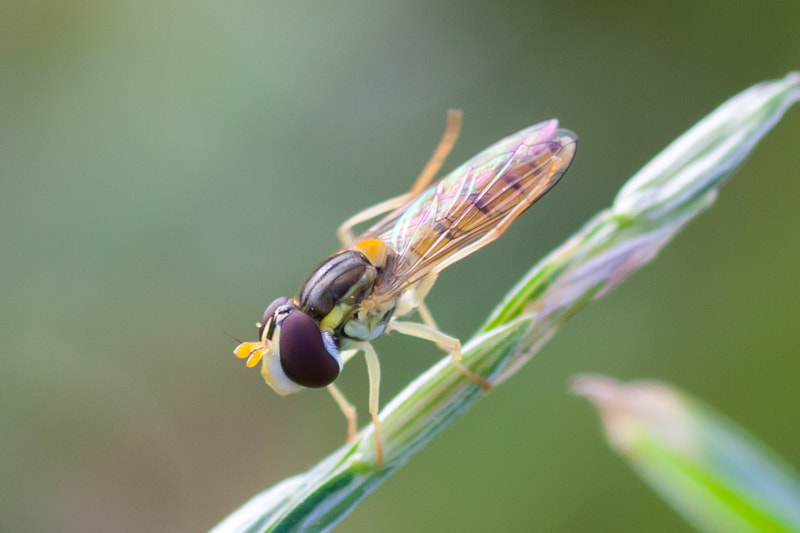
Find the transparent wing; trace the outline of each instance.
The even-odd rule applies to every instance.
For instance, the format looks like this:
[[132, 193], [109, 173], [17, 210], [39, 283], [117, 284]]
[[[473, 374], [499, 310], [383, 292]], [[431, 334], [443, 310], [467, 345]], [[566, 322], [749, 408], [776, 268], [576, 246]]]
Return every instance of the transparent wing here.
[[573, 132], [558, 128], [557, 120], [552, 120], [529, 127], [494, 144], [381, 220], [355, 240], [378, 238], [385, 242], [393, 252], [384, 274], [372, 291], [375, 297], [398, 294], [430, 273], [439, 272], [461, 258], [458, 252], [485, 237], [491, 231], [508, 223], [554, 186], [567, 169], [575, 154], [577, 138]]

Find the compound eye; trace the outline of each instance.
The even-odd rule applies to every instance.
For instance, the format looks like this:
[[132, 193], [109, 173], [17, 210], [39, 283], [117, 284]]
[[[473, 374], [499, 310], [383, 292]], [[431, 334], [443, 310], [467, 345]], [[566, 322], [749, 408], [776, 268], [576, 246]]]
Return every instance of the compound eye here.
[[263, 338], [264, 329], [265, 329], [270, 318], [272, 318], [277, 308], [285, 304], [289, 301], [289, 297], [280, 297], [272, 302], [266, 309], [259, 324], [259, 339]]
[[[319, 388], [327, 386], [335, 380], [339, 373], [340, 369], [338, 361], [335, 355], [331, 354], [323, 339], [323, 335], [317, 323], [307, 315], [299, 311], [290, 313], [280, 324], [280, 338], [279, 342], [281, 366], [287, 377], [297, 384], [311, 388]], [[336, 350], [331, 344], [330, 348]]]

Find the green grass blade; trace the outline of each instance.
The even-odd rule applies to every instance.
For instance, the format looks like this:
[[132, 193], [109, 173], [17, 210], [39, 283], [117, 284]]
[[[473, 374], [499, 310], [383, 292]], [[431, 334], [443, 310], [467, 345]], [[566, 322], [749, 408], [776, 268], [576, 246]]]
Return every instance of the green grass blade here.
[[572, 389], [589, 399], [598, 409], [609, 443], [658, 494], [699, 530], [710, 532], [752, 531], [757, 532], [800, 532], [800, 484], [796, 473], [766, 447], [718, 413], [685, 394], [666, 385], [653, 382], [620, 383], [605, 377], [586, 376], [576, 380]]
[[[463, 363], [499, 385], [535, 354], [564, 321], [590, 301], [596, 299], [654, 257], [682, 226], [712, 204], [718, 187], [796, 100], [800, 99], [800, 74], [793, 73], [781, 80], [762, 83], [732, 98], [667, 148], [623, 187], [611, 208], [594, 217], [568, 241], [533, 268], [502, 301], [476, 335], [463, 348]], [[355, 442], [340, 449], [307, 472], [294, 477], [256, 496], [217, 526], [214, 531], [329, 531], [396, 469], [483, 396], [482, 389], [464, 378], [445, 358], [409, 385], [381, 411], [386, 466], [375, 467], [372, 424], [360, 432]]]

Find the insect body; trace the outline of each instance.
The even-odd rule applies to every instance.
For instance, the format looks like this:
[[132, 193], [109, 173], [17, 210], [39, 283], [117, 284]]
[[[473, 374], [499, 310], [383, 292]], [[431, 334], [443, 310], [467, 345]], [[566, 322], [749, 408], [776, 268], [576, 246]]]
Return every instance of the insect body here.
[[[577, 138], [571, 131], [559, 129], [555, 120], [537, 124], [499, 141], [432, 185], [428, 186], [452, 147], [460, 129], [461, 112], [448, 112], [448, 125], [441, 142], [409, 193], [386, 201], [350, 218], [337, 232], [344, 248], [316, 266], [294, 298], [278, 298], [268, 306], [259, 325], [259, 341], [241, 343], [233, 352], [251, 367], [262, 364], [261, 373], [268, 385], [283, 396], [305, 388], [327, 387], [348, 419], [348, 442], [354, 438], [356, 429], [355, 410], [333, 384], [347, 360], [360, 350], [365, 353], [370, 381], [370, 413], [375, 426], [376, 463], [383, 464], [378, 418], [380, 370], [377, 355], [369, 342], [388, 330], [430, 340], [451, 353], [451, 362], [468, 377], [488, 390], [489, 382], [460, 365], [460, 340], [440, 332], [423, 301], [441, 271], [499, 237], [512, 221], [549, 190], [567, 170], [575, 154]], [[384, 214], [389, 213], [356, 239], [351, 232], [352, 226]], [[415, 310], [423, 322], [397, 320]]]

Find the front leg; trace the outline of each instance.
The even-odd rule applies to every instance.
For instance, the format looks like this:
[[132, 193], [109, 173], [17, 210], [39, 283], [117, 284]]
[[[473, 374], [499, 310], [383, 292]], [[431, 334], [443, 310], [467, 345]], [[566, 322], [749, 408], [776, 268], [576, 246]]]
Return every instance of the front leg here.
[[326, 387], [341, 410], [348, 422], [347, 437], [347, 444], [354, 441], [357, 430], [357, 415], [356, 408], [351, 404], [334, 384], [331, 384]]
[[374, 426], [374, 434], [373, 434], [377, 466], [382, 466], [384, 461], [383, 449], [380, 429], [381, 427], [379, 416], [379, 403], [380, 381], [381, 377], [379, 360], [376, 352], [369, 342], [362, 342], [358, 344], [359, 349], [364, 352], [369, 378], [369, 410]]

